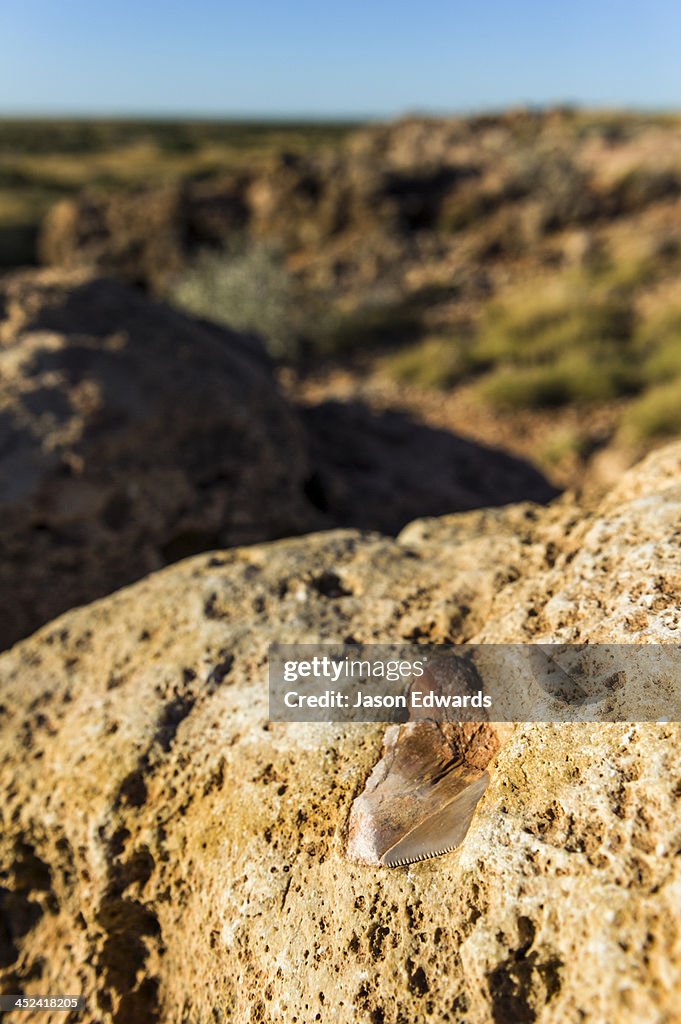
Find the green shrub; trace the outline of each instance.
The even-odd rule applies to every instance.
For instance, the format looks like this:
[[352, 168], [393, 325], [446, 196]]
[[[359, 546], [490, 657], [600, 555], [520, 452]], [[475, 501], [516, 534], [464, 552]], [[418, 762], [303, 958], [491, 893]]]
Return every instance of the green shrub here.
[[445, 233], [452, 233], [465, 230], [492, 213], [502, 205], [504, 198], [503, 194], [487, 191], [476, 181], [466, 182], [444, 199], [437, 220], [437, 228]]
[[174, 302], [193, 313], [225, 324], [235, 329], [253, 332], [261, 336], [273, 357], [281, 359], [295, 359], [300, 352], [304, 322], [299, 293], [295, 282], [276, 251], [264, 245], [255, 245], [234, 256], [226, 252], [203, 252], [175, 284], [171, 297]]
[[577, 430], [568, 427], [551, 434], [544, 442], [540, 449], [540, 459], [545, 465], [556, 467], [568, 459], [581, 459], [588, 449], [588, 439]]
[[481, 357], [496, 361], [506, 359], [520, 364], [554, 357], [578, 347], [593, 349], [595, 344], [612, 344], [617, 347], [629, 339], [633, 324], [633, 312], [629, 298], [618, 291], [599, 288], [582, 279], [574, 281], [568, 278], [530, 289], [517, 290], [510, 298], [490, 303], [482, 322], [478, 350]]
[[515, 289], [508, 297], [490, 302], [481, 319], [475, 353], [478, 365], [491, 364], [496, 370], [481, 382], [480, 392], [495, 406], [501, 408], [535, 408], [560, 406], [572, 402], [584, 403], [601, 401], [638, 391], [642, 382], [640, 361], [632, 350], [635, 315], [630, 291], [612, 286], [585, 272], [564, 274], [556, 279]]
[[584, 403], [608, 400], [632, 388], [625, 370], [616, 362], [601, 361], [585, 352], [573, 352], [565, 355], [557, 361], [540, 365], [499, 368], [480, 382], [480, 394], [491, 404], [498, 409], [547, 408], [557, 407], [572, 403]]
[[613, 196], [618, 209], [625, 211], [636, 210], [658, 201], [676, 198], [681, 192], [681, 177], [676, 169], [644, 166], [637, 166], [626, 172], [613, 187]]
[[664, 307], [661, 311], [646, 318], [640, 326], [635, 337], [635, 346], [636, 352], [641, 361], [643, 377], [647, 383], [653, 384], [662, 383], [681, 375], [681, 307], [675, 305]]
[[651, 384], [662, 383], [681, 375], [681, 332], [675, 339], [658, 345], [645, 361], [643, 367], [643, 373], [647, 382]]
[[304, 356], [333, 357], [394, 347], [414, 339], [421, 327], [421, 314], [416, 302], [375, 299], [349, 311], [335, 309], [323, 304], [320, 296], [302, 288], [288, 271], [278, 250], [264, 244], [252, 244], [240, 252], [203, 252], [176, 283], [171, 293], [172, 301], [194, 313], [238, 329], [250, 331], [261, 336], [273, 357], [294, 362]]
[[636, 257], [614, 259], [602, 258], [592, 270], [593, 287], [621, 298], [628, 290], [647, 286], [654, 283], [669, 268], [670, 256], [666, 256], [650, 251]]
[[377, 301], [364, 304], [349, 312], [332, 311], [317, 319], [313, 328], [309, 333], [309, 348], [320, 355], [334, 356], [395, 347], [413, 340], [421, 328], [421, 318], [418, 310], [405, 301]]
[[456, 384], [471, 373], [477, 367], [470, 346], [470, 339], [449, 337], [428, 337], [389, 356], [383, 363], [384, 368], [390, 376], [399, 381], [425, 387], [447, 388]]
[[557, 230], [569, 224], [582, 223], [591, 219], [596, 211], [597, 203], [590, 187], [588, 176], [573, 160], [568, 152], [562, 152], [549, 147], [540, 146], [522, 152], [516, 157], [504, 187], [506, 197], [511, 200], [530, 197], [538, 202], [539, 216], [538, 226], [540, 233]]
[[622, 428], [625, 435], [632, 439], [642, 441], [675, 436], [681, 434], [681, 376], [668, 383], [653, 387], [631, 404], [625, 415]]

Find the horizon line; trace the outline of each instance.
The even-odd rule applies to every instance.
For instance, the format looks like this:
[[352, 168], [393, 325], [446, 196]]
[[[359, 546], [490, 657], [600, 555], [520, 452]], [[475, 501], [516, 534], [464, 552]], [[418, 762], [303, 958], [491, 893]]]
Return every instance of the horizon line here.
[[588, 103], [570, 100], [552, 100], [544, 102], [510, 102], [505, 105], [487, 105], [464, 108], [424, 107], [404, 108], [400, 110], [379, 112], [373, 111], [322, 112], [300, 111], [236, 111], [212, 112], [195, 110], [139, 109], [132, 110], [105, 108], [98, 110], [78, 109], [46, 110], [38, 108], [0, 109], [0, 121], [19, 120], [53, 121], [70, 119], [77, 120], [141, 121], [148, 120], [171, 121], [277, 123], [350, 123], [418, 118], [462, 118], [501, 115], [513, 112], [546, 112], [559, 110], [572, 111], [576, 113], [654, 115], [681, 113], [681, 105], [664, 104], [654, 105]]

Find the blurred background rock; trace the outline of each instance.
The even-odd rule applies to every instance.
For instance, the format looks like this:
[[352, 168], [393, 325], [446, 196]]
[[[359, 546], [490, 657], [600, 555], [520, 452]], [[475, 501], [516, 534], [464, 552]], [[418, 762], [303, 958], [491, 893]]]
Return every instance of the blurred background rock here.
[[648, 448], [681, 432], [681, 289], [681, 120], [675, 115], [593, 111], [562, 107], [466, 117], [407, 117], [386, 124], [106, 121], [6, 121], [0, 124], [0, 258], [6, 268], [32, 264], [95, 269], [203, 317], [258, 335], [281, 367], [280, 382], [295, 405], [360, 399], [378, 414], [391, 409], [533, 460], [555, 485], [597, 494]]

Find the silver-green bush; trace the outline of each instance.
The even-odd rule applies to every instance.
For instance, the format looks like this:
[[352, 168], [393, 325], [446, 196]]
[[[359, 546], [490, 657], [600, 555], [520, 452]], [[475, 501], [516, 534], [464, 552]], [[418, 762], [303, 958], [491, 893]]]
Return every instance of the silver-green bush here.
[[276, 250], [263, 244], [254, 244], [235, 254], [226, 251], [202, 253], [176, 283], [170, 296], [176, 304], [196, 314], [225, 324], [235, 329], [252, 332], [262, 337], [270, 354], [277, 359], [295, 359], [299, 353], [302, 324], [301, 304], [296, 284]]

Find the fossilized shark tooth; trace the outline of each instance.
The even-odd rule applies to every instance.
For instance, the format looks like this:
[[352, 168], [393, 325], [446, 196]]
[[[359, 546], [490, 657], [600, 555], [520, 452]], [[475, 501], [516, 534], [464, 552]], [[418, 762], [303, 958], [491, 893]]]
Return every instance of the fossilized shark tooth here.
[[[368, 779], [364, 791], [353, 803], [349, 821], [348, 856], [355, 861], [392, 867], [435, 857], [454, 849], [463, 841], [476, 809], [489, 781], [487, 766], [501, 747], [509, 728], [485, 722], [438, 722], [422, 720], [388, 728], [385, 735], [383, 754]], [[474, 667], [463, 659], [450, 656], [435, 663], [417, 685], [441, 692], [470, 692], [482, 686]]]

